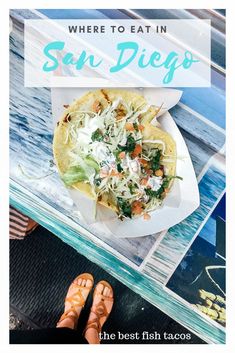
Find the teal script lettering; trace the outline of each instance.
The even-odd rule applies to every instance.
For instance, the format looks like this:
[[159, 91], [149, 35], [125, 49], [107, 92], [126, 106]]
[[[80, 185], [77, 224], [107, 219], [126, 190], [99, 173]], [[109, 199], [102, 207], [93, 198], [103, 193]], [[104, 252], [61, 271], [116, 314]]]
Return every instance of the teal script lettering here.
[[173, 79], [175, 71], [179, 68], [182, 67], [187, 70], [191, 67], [193, 63], [199, 62], [199, 60], [194, 59], [192, 53], [188, 51], [185, 52], [183, 58], [180, 62], [179, 54], [173, 51], [168, 54], [164, 59], [160, 52], [154, 51], [147, 59], [146, 50], [147, 49], [143, 49], [138, 59], [137, 56], [139, 49], [139, 45], [135, 42], [122, 42], [117, 44], [117, 49], [119, 52], [119, 56], [115, 66], [111, 67], [110, 70], [111, 73], [116, 73], [129, 66], [135, 60], [137, 60], [137, 64], [139, 68], [143, 69], [149, 66], [154, 68], [158, 68], [163, 67], [168, 70], [166, 74], [163, 79], [163, 84], [169, 84]]
[[[185, 51], [183, 57], [173, 50], [167, 54], [163, 54], [157, 51], [155, 51], [148, 53], [145, 48], [140, 49], [139, 44], [133, 41], [119, 42], [116, 47], [118, 54], [116, 64], [109, 69], [112, 74], [116, 73], [126, 68], [131, 64], [141, 69], [144, 69], [150, 67], [154, 69], [163, 68], [167, 71], [166, 72], [162, 80], [165, 85], [171, 83], [174, 78], [175, 72], [181, 67], [186, 70], [190, 69], [191, 65], [200, 61], [195, 59], [190, 51]], [[65, 46], [65, 42], [59, 41], [54, 41], [45, 46], [43, 52], [48, 60], [43, 64], [43, 72], [50, 72], [56, 70], [61, 65], [73, 65], [78, 70], [82, 70], [85, 64], [89, 65], [92, 68], [98, 67], [102, 63], [102, 59], [96, 59], [94, 55], [88, 55], [84, 49], [76, 59], [73, 53], [64, 51]]]
[[[48, 72], [50, 72], [56, 70], [60, 64], [57, 56], [56, 55], [57, 52], [60, 52], [60, 57], [65, 45], [65, 43], [61, 41], [54, 41], [56, 42], [52, 42], [45, 46], [43, 52], [46, 57], [50, 59], [50, 61], [46, 61], [43, 66], [43, 71]], [[67, 65], [73, 65], [75, 66], [77, 70], [81, 70], [84, 66], [87, 62], [89, 66], [93, 68], [98, 66], [101, 64], [102, 60], [99, 61], [95, 63], [95, 59], [94, 55], [87, 55], [86, 51], [83, 50], [80, 55], [78, 59], [75, 59], [73, 53], [65, 53], [65, 54], [62, 58], [62, 64]], [[54, 55], [53, 56], [52, 51], [55, 51]]]

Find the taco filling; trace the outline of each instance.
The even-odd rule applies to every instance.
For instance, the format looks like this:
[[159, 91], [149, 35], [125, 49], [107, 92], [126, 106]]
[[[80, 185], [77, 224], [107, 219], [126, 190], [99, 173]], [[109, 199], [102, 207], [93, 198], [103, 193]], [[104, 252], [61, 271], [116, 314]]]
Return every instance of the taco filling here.
[[137, 217], [143, 215], [145, 219], [151, 218], [149, 213], [159, 207], [169, 192], [175, 177], [176, 155], [176, 144], [170, 135], [158, 127], [153, 126], [151, 122], [160, 108], [149, 106], [143, 97], [133, 92], [110, 89], [91, 92], [74, 102], [71, 106], [67, 108], [56, 129], [54, 140], [54, 156], [62, 179], [66, 186], [75, 188], [83, 192], [100, 203], [114, 210], [120, 219]]

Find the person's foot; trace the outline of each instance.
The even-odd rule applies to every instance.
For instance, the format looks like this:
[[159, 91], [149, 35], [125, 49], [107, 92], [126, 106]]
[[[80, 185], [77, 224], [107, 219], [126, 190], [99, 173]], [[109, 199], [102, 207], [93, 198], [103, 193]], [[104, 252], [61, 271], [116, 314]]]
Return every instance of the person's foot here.
[[82, 309], [85, 304], [87, 298], [90, 291], [93, 286], [94, 281], [92, 275], [87, 273], [83, 273], [74, 280], [70, 286], [65, 299], [65, 307], [64, 312], [61, 317], [56, 327], [58, 328], [65, 327], [69, 328], [74, 329], [76, 328], [78, 319], [80, 315]]
[[96, 344], [100, 343], [100, 339], [99, 335], [103, 326], [107, 319], [112, 309], [113, 304], [114, 300], [113, 295], [113, 290], [111, 286], [108, 282], [104, 281], [100, 281], [97, 285], [94, 292], [93, 301], [90, 313], [86, 327], [84, 331], [86, 340], [91, 344]]

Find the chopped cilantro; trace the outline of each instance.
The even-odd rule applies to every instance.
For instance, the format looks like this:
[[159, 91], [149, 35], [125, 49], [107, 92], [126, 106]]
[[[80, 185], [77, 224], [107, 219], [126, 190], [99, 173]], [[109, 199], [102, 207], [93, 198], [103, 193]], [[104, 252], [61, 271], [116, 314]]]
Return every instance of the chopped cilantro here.
[[157, 150], [156, 155], [154, 156], [150, 162], [150, 170], [151, 168], [154, 172], [160, 168], [160, 164], [161, 152], [160, 150]]
[[93, 180], [95, 181], [94, 182], [96, 186], [99, 186], [101, 182], [101, 178], [97, 178]]
[[118, 145], [118, 146], [121, 151], [132, 152], [134, 151], [136, 144], [136, 142], [133, 136], [131, 135], [130, 134], [127, 138], [127, 141], [125, 146]]
[[164, 189], [163, 184], [159, 189], [155, 191], [149, 188], [147, 188], [145, 189], [146, 195], [152, 198], [160, 198], [163, 192], [164, 192]]
[[120, 174], [123, 170], [123, 169], [120, 163], [117, 163], [117, 169]]
[[126, 200], [123, 199], [119, 197], [117, 198], [118, 204], [118, 206], [120, 211], [123, 216], [130, 218], [132, 218], [132, 212], [130, 203]]
[[134, 129], [137, 131], [138, 131], [138, 125], [135, 121], [133, 124]]
[[103, 136], [102, 132], [99, 128], [93, 132], [91, 136], [91, 140], [94, 141], [101, 141], [103, 140]]

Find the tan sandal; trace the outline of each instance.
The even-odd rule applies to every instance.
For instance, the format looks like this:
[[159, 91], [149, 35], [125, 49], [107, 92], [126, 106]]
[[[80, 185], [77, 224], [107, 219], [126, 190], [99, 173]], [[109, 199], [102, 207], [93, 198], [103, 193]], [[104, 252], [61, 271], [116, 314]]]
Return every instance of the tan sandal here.
[[[94, 313], [97, 316], [93, 319], [88, 321], [83, 333], [85, 336], [86, 331], [91, 328], [97, 330], [98, 334], [101, 333], [102, 326], [101, 325], [100, 320], [103, 316], [104, 317], [106, 318], [105, 322], [106, 321], [110, 314], [112, 309], [108, 312], [104, 302], [107, 301], [111, 301], [113, 304], [114, 300], [113, 296], [112, 297], [108, 297], [102, 294], [98, 293], [97, 294], [97, 289], [95, 288], [93, 296], [93, 300], [95, 296], [100, 296], [100, 300], [97, 305], [96, 303], [95, 305], [93, 304], [91, 309], [90, 311]], [[105, 287], [107, 287], [111, 290], [113, 295], [113, 291], [113, 290], [111, 286], [108, 282], [104, 281], [101, 281], [97, 284], [96, 288], [99, 284], [101, 284]]]
[[[71, 287], [72, 286], [76, 286], [77, 290], [74, 294], [69, 297], [66, 296], [65, 301], [65, 303], [68, 302], [72, 305], [71, 306], [68, 310], [63, 313], [60, 319], [57, 324], [57, 325], [65, 319], [70, 318], [73, 322], [75, 327], [75, 322], [77, 318], [77, 310], [75, 310], [79, 307], [84, 307], [86, 300], [93, 286], [94, 282], [93, 276], [91, 274], [87, 273], [83, 273], [78, 276], [72, 283], [69, 288], [68, 293]], [[87, 279], [91, 280], [92, 284], [91, 286], [87, 287], [82, 286], [77, 284], [78, 279], [89, 280]], [[85, 289], [89, 290], [87, 295], [85, 299], [81, 291]], [[75, 315], [71, 314], [74, 313]]]

